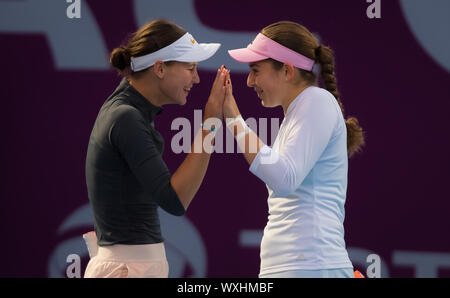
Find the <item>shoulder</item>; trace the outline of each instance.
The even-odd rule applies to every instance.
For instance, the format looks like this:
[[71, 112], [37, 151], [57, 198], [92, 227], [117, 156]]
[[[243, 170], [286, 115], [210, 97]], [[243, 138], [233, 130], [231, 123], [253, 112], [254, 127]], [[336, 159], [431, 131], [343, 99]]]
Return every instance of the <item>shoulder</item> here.
[[312, 131], [330, 131], [339, 128], [341, 125], [342, 114], [335, 98], [332, 94], [323, 88], [315, 87], [309, 87], [302, 92], [292, 103], [292, 109], [290, 106], [285, 121], [285, 126], [287, 130], [295, 133], [300, 129], [304, 129]]
[[338, 103], [332, 94], [328, 91], [322, 88], [311, 86], [306, 89], [298, 95], [298, 97], [294, 100], [292, 110], [294, 115], [309, 115], [307, 116], [320, 115], [330, 117], [337, 116], [336, 106], [338, 108]]
[[127, 103], [119, 97], [117, 98], [111, 99], [110, 105], [107, 110], [112, 123], [126, 122], [135, 121], [142, 121], [143, 117], [140, 111], [135, 107]]
[[299, 102], [304, 105], [309, 105], [323, 107], [330, 106], [334, 106], [334, 103], [336, 100], [332, 94], [328, 91], [325, 89], [319, 87], [313, 86], [311, 86], [304, 90], [299, 96], [300, 96], [300, 100]]
[[128, 138], [143, 131], [147, 131], [147, 127], [144, 119], [140, 111], [135, 107], [129, 104], [119, 97], [116, 97], [111, 99], [106, 103], [103, 115], [102, 116], [105, 127], [104, 128], [111, 142], [113, 143], [122, 138]]

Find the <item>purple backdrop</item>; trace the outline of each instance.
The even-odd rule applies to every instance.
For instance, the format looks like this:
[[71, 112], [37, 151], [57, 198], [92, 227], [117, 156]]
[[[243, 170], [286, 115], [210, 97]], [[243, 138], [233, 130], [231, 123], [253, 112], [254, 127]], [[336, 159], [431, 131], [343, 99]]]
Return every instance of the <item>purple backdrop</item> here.
[[[382, 276], [399, 277], [426, 276], [450, 276], [449, 204], [447, 189], [450, 145], [447, 120], [450, 107], [450, 77], [448, 68], [433, 57], [416, 36], [405, 18], [405, 8], [400, 1], [381, 1], [381, 19], [369, 19], [365, 11], [370, 4], [363, 0], [341, 1], [263, 1], [228, 1], [219, 6], [217, 1], [196, 0], [191, 2], [201, 26], [222, 32], [257, 32], [266, 25], [281, 20], [291, 20], [304, 24], [335, 50], [338, 84], [346, 114], [356, 116], [365, 130], [367, 144], [363, 153], [350, 160], [345, 224], [346, 240], [355, 267], [363, 271], [371, 264], [364, 259], [369, 254], [377, 254], [382, 260]], [[82, 273], [87, 262], [86, 252], [81, 247], [81, 234], [91, 229], [84, 169], [88, 139], [99, 108], [120, 80], [112, 68], [56, 67], [55, 57], [45, 33], [33, 30], [10, 29], [4, 18], [0, 23], [1, 83], [0, 96], [3, 112], [0, 122], [3, 129], [1, 163], [1, 231], [4, 236], [0, 250], [3, 260], [0, 277], [31, 277], [64, 276], [69, 263], [65, 258], [70, 252], [81, 255]], [[190, 225], [193, 238], [167, 240], [176, 276], [233, 277], [256, 277], [259, 271], [259, 248], [249, 235], [257, 235], [264, 228], [267, 218], [267, 191], [265, 185], [248, 171], [248, 165], [240, 154], [214, 154], [204, 181], [184, 219], [177, 219], [168, 235], [176, 235], [179, 227]], [[81, 1], [81, 20], [67, 18], [65, 9], [71, 4], [63, 2], [59, 22], [77, 22], [87, 18], [88, 9], [104, 41], [106, 55], [140, 25], [136, 17], [141, 1], [90, 1]], [[193, 109], [203, 109], [215, 72], [200, 69], [201, 83], [194, 87], [185, 106], [166, 106], [155, 124], [166, 139], [165, 161], [173, 172], [183, 160], [186, 154], [174, 154], [170, 148], [171, 139], [177, 132], [170, 129], [172, 121], [179, 116], [193, 119]], [[244, 118], [282, 117], [281, 109], [264, 109], [253, 91], [246, 86], [246, 73], [232, 70], [235, 95]], [[91, 46], [82, 34], [61, 31], [57, 38], [63, 41], [79, 40], [77, 52]], [[21, 19], [21, 10], [33, 15], [29, 10], [10, 8], [27, 1], [0, 1], [0, 11]], [[182, 25], [202, 43], [221, 40], [206, 40], [187, 25]], [[52, 21], [51, 17], [36, 11], [37, 22], [47, 23]], [[42, 1], [45, 11], [55, 11], [50, 1]], [[183, 245], [193, 245], [184, 251]], [[171, 19], [171, 14], [161, 16]]]

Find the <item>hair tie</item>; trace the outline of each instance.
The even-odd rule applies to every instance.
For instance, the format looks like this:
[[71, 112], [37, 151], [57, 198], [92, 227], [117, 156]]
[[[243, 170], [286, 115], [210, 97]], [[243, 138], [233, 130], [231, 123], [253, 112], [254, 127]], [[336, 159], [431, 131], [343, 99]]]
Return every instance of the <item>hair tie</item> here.
[[316, 59], [314, 60], [318, 61], [321, 53], [322, 46], [320, 44], [315, 50], [315, 55]]

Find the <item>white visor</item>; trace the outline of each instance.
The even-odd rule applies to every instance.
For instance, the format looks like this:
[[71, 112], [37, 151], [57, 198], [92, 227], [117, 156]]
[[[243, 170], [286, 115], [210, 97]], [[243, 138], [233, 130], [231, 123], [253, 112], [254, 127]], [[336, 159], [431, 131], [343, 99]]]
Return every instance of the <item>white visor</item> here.
[[198, 62], [206, 60], [214, 55], [221, 45], [220, 43], [197, 43], [191, 34], [187, 33], [171, 44], [155, 52], [139, 57], [132, 57], [130, 64], [132, 71], [136, 72], [152, 66], [156, 61], [161, 60], [164, 62], [168, 61], [191, 62]]

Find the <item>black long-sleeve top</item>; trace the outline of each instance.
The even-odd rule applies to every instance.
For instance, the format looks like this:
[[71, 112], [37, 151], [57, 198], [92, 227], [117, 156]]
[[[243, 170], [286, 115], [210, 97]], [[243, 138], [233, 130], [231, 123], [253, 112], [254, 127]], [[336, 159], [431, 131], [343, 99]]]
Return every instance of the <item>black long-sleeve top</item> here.
[[185, 214], [185, 210], [173, 188], [170, 183], [171, 174], [162, 158], [164, 147], [164, 141], [161, 135], [154, 127], [154, 117], [160, 113], [162, 109], [153, 105], [134, 88], [125, 78], [108, 98], [102, 106], [95, 122], [89, 141], [86, 160], [86, 180], [89, 198], [94, 214], [95, 227], [99, 246], [118, 244], [149, 244], [163, 242], [161, 232], [157, 207], [161, 206], [165, 211], [177, 216]]

